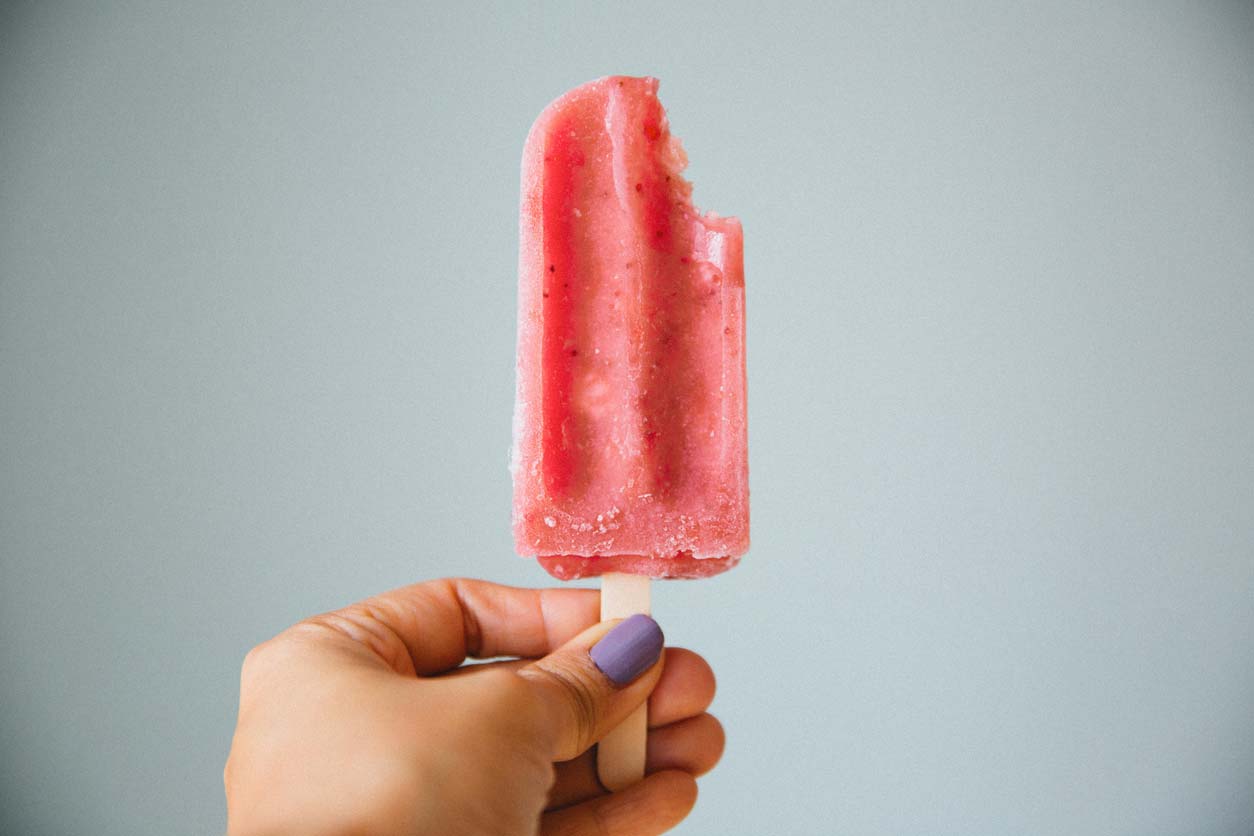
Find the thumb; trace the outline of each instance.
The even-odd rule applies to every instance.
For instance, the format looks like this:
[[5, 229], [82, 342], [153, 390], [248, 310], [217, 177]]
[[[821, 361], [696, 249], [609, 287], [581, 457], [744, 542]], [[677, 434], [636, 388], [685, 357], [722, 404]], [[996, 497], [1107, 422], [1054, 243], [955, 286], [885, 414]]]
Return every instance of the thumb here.
[[571, 760], [590, 747], [626, 718], [635, 708], [645, 702], [661, 676], [664, 636], [658, 624], [647, 615], [634, 615], [621, 621], [604, 622], [588, 629], [554, 652], [520, 669], [519, 674], [528, 680], [539, 693], [548, 715], [547, 731], [552, 747], [551, 758], [556, 761]]

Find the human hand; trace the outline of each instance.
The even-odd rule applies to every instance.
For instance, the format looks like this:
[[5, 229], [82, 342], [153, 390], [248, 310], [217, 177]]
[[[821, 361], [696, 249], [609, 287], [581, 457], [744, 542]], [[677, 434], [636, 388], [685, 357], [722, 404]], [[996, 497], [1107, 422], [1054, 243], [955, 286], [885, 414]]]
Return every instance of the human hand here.
[[[243, 663], [238, 723], [224, 775], [230, 836], [378, 834], [597, 836], [659, 834], [686, 817], [696, 800], [695, 778], [712, 768], [723, 751], [723, 730], [706, 711], [714, 695], [714, 677], [706, 662], [692, 651], [661, 647], [661, 634], [648, 618], [619, 623], [644, 649], [632, 658], [603, 659], [608, 643], [598, 650], [599, 669], [588, 652], [615, 624], [597, 624], [599, 594], [587, 589], [517, 589], [474, 580], [438, 580], [398, 589], [301, 622], [253, 649]], [[611, 795], [598, 784], [592, 746], [647, 698], [650, 703], [646, 779]], [[458, 667], [467, 658], [517, 657], [517, 659]], [[601, 668], [619, 679], [635, 679], [617, 686]]]

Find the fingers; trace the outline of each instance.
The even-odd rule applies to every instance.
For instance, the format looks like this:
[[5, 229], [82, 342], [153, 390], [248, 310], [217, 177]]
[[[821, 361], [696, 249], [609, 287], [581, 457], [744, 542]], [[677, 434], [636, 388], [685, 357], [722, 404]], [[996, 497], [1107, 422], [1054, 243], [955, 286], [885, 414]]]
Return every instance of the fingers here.
[[599, 624], [581, 634], [558, 650], [520, 669], [517, 673], [530, 682], [547, 719], [544, 731], [553, 761], [569, 760], [587, 749], [617, 725], [648, 698], [662, 674], [663, 635], [656, 622], [646, 616], [639, 615], [614, 623]]
[[[648, 725], [650, 729], [661, 727], [700, 714], [708, 709], [715, 695], [715, 677], [708, 663], [693, 651], [682, 648], [665, 648], [662, 674], [648, 701]], [[462, 666], [442, 674], [442, 678], [458, 679], [464, 677], [472, 677], [490, 670], [506, 670], [517, 671], [532, 663], [528, 660], [502, 660], [493, 662]]]
[[648, 776], [640, 782], [622, 791], [598, 797], [574, 806], [547, 814], [543, 817], [540, 832], [542, 836], [581, 836], [592, 832], [602, 836], [653, 836], [671, 829], [688, 815], [696, 801], [697, 787], [694, 777], [682, 771], [663, 771]]
[[725, 733], [721, 724], [712, 714], [702, 714], [649, 732], [646, 770], [650, 772], [679, 769], [698, 778], [714, 768], [722, 756], [725, 745]]
[[[669, 770], [680, 770], [698, 778], [713, 769], [721, 757], [725, 744], [725, 735], [721, 724], [713, 715], [701, 714], [666, 726], [650, 730], [647, 743], [646, 774]], [[581, 802], [607, 793], [597, 779], [595, 763], [596, 752], [594, 748], [573, 760], [555, 765], [555, 780], [549, 795], [548, 808], [555, 809]]]
[[451, 669], [468, 657], [518, 656], [535, 658], [550, 652], [598, 620], [599, 592], [586, 589], [524, 589], [465, 579], [442, 579], [399, 588], [309, 620], [303, 625], [331, 629], [363, 645], [399, 673], [426, 675]]
[[[703, 774], [715, 765], [722, 753], [724, 742], [722, 726], [713, 718], [705, 715], [706, 719], [694, 725], [684, 722], [703, 715], [713, 700], [715, 689], [714, 674], [704, 659], [692, 651], [681, 648], [665, 648], [662, 674], [649, 700], [648, 723], [651, 730], [647, 741], [646, 773], [669, 768], [678, 768], [695, 775]], [[549, 806], [553, 808], [569, 805], [606, 792], [597, 779], [594, 750], [572, 760], [556, 764], [556, 777], [550, 793]]]
[[648, 725], [652, 729], [700, 714], [708, 709], [714, 699], [716, 684], [714, 674], [708, 663], [698, 653], [682, 648], [666, 648], [665, 653], [665, 662], [660, 680], [649, 698]]

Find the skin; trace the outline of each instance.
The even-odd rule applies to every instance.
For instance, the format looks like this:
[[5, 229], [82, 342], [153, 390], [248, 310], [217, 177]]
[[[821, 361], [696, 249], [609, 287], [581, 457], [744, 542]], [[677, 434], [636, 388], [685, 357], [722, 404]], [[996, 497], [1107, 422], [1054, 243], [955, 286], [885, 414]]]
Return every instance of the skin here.
[[[707, 663], [692, 651], [668, 647], [656, 663], [632, 683], [617, 689], [592, 663], [587, 651], [617, 622], [597, 623], [599, 592], [581, 589], [520, 589], [465, 579], [432, 581], [402, 588], [303, 621], [250, 651], [243, 664], [238, 723], [224, 774], [230, 836], [387, 834], [604, 836], [660, 834], [675, 826], [692, 810], [697, 792], [695, 778], [711, 769], [722, 754], [724, 738], [721, 724], [706, 711], [714, 697], [715, 679]], [[625, 790], [608, 794], [596, 781], [594, 744], [647, 698], [650, 724], [645, 780]], [[466, 659], [515, 657], [508, 661], [461, 666]]]

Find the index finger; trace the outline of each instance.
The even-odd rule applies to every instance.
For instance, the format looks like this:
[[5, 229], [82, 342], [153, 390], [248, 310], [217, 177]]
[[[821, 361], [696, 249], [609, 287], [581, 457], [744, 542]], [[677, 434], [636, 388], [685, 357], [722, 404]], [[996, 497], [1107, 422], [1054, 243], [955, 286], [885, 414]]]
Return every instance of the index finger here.
[[502, 656], [543, 657], [598, 620], [599, 592], [588, 588], [536, 589], [511, 587], [473, 579], [440, 579], [394, 589], [317, 618], [365, 643], [398, 670], [408, 667], [398, 655], [404, 653], [417, 675], [429, 675], [454, 668], [466, 659]]

